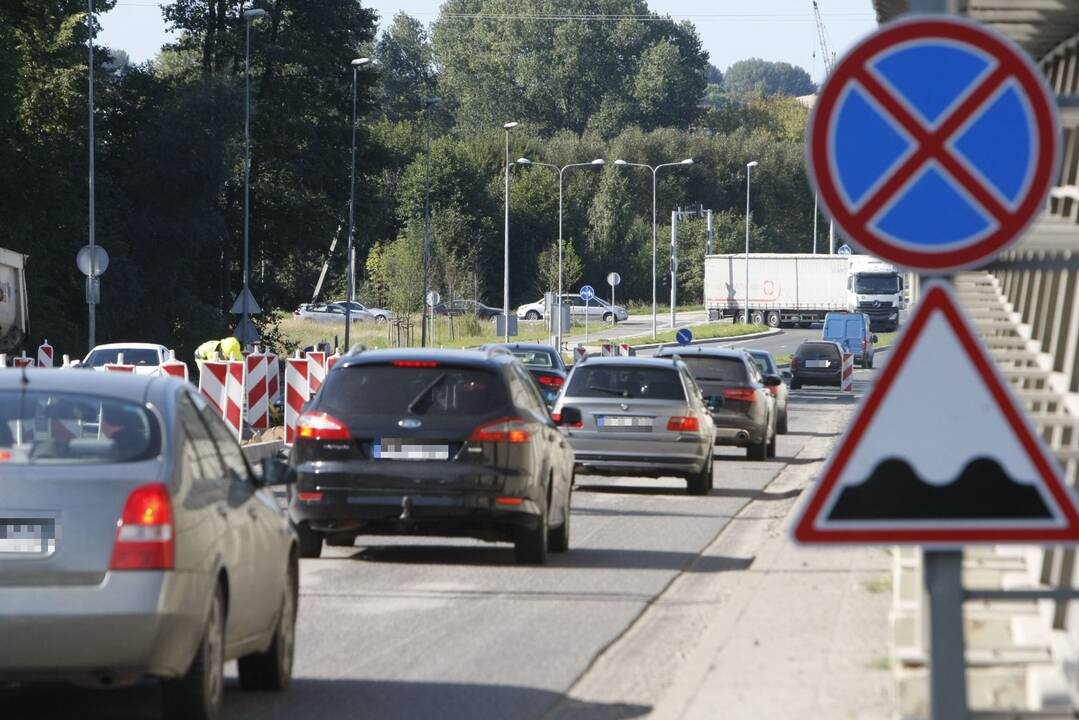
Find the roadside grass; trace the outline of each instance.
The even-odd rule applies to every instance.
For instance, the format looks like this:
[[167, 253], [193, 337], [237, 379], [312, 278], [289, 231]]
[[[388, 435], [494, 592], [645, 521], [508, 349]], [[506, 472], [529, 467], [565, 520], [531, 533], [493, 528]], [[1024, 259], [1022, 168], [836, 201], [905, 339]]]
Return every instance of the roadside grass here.
[[[652, 305], [650, 301], [639, 301], [635, 300], [625, 304], [619, 303], [631, 314], [651, 314]], [[706, 307], [701, 303], [694, 304], [676, 305], [676, 312], [684, 312], [703, 311]], [[669, 312], [669, 306], [659, 308], [659, 312]]]
[[[768, 329], [765, 325], [739, 324], [732, 324], [724, 322], [701, 325], [695, 325], [689, 328], [693, 334], [694, 340], [718, 339], [739, 336], [764, 331]], [[677, 330], [658, 333], [656, 341], [652, 339], [650, 335], [616, 339], [603, 339], [598, 342], [614, 342], [623, 343], [633, 346], [660, 343], [675, 343]]]

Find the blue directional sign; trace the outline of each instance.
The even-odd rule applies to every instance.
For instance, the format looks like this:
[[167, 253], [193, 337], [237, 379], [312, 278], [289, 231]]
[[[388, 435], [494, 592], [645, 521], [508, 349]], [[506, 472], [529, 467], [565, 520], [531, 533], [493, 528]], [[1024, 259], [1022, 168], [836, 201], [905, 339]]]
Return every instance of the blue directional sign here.
[[1059, 134], [1056, 105], [1042, 78], [1025, 53], [1003, 35], [962, 18], [919, 18], [891, 23], [859, 44], [839, 63], [820, 92], [807, 137], [811, 176], [830, 215], [852, 241], [869, 253], [911, 269], [942, 273], [985, 263], [1014, 241], [1042, 208], [1056, 173]]
[[839, 255], [848, 255], [848, 256], [852, 254], [852, 249], [848, 244], [843, 244], [835, 251]]
[[693, 339], [693, 333], [687, 328], [682, 328], [676, 332], [676, 340], [681, 345], [687, 345], [691, 343]]
[[595, 297], [595, 293], [594, 288], [590, 285], [585, 285], [581, 287], [579, 292], [580, 296], [586, 301], [591, 301]]

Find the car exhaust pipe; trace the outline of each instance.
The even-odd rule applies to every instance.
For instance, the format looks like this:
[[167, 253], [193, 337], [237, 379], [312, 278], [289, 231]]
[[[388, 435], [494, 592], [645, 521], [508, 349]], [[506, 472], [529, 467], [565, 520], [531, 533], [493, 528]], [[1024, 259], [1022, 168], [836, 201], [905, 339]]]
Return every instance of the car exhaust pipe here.
[[746, 431], [739, 431], [737, 435], [737, 441], [742, 442], [748, 442], [749, 436]]

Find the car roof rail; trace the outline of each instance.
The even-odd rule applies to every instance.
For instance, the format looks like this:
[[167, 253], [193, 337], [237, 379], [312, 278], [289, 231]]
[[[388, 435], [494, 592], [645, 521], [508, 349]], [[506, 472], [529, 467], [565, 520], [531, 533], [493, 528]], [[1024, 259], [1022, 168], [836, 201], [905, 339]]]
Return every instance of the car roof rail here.
[[348, 350], [348, 355], [352, 355], [361, 353], [367, 350], [367, 346], [361, 342], [357, 342], [351, 346]]

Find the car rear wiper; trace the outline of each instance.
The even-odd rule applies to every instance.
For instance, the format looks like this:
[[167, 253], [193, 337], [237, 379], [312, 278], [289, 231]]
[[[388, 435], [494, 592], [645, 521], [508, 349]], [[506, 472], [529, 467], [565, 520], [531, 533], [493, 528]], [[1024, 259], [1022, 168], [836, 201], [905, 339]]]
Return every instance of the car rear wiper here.
[[421, 402], [440, 384], [447, 378], [447, 373], [442, 373], [430, 383], [408, 404], [407, 409], [410, 412], [415, 413]]
[[628, 391], [622, 389], [596, 386], [589, 386], [589, 389], [594, 391], [603, 392], [623, 397], [628, 397]]

